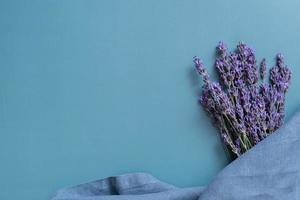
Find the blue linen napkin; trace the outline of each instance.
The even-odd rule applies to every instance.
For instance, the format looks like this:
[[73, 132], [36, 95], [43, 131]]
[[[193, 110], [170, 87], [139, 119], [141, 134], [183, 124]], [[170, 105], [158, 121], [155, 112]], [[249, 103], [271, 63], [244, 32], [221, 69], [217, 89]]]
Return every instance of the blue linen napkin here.
[[127, 174], [115, 177], [111, 177], [96, 181], [62, 189], [57, 192], [51, 200], [149, 200], [232, 200], [300, 200], [300, 112], [298, 112], [286, 125], [224, 168], [213, 180], [207, 187], [179, 188], [160, 181], [148, 174], [140, 173]]

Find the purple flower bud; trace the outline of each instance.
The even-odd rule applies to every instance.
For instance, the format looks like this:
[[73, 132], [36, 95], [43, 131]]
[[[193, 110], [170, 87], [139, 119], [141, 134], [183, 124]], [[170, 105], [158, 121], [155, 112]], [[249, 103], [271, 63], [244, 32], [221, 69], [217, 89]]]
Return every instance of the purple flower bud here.
[[224, 44], [222, 41], [220, 41], [217, 47], [218, 52], [222, 55], [226, 55], [225, 54], [227, 50], [227, 46], [226, 48], [225, 42]]
[[282, 53], [278, 53], [276, 57], [277, 61], [277, 62], [282, 63], [284, 62], [284, 57]]
[[264, 78], [266, 74], [266, 59], [265, 58], [261, 61], [260, 68], [260, 75], [261, 79], [265, 79]]

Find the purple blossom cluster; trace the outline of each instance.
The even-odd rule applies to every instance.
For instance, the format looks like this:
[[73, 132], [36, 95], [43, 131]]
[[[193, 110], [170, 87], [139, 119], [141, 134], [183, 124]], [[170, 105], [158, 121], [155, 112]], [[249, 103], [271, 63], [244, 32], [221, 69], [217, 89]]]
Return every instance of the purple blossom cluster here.
[[202, 93], [199, 100], [204, 109], [212, 120], [213, 124], [218, 128], [222, 139], [234, 157], [238, 157], [279, 128], [284, 122], [285, 111], [284, 107], [285, 101], [285, 95], [289, 87], [291, 78], [291, 70], [285, 65], [282, 53], [276, 56], [276, 65], [271, 68], [269, 83], [264, 83], [267, 68], [265, 59], [263, 59], [258, 68], [254, 50], [242, 42], [238, 44], [236, 50], [232, 52], [228, 52], [226, 45], [221, 41], [217, 46], [217, 57], [215, 62], [215, 66], [219, 75], [220, 83], [211, 81], [201, 59], [194, 56], [194, 63], [197, 71], [203, 78], [204, 83]]

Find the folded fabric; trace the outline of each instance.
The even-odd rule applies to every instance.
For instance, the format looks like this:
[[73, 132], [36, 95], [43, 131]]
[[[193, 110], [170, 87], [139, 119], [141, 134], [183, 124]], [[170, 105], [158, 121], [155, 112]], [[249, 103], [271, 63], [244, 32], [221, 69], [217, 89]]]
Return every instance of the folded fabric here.
[[261, 200], [274, 200], [278, 199], [296, 200], [300, 199], [300, 130], [300, 112], [298, 112], [285, 126], [278, 131], [267, 138], [223, 169], [213, 180], [207, 187], [182, 188], [178, 188], [160, 181], [148, 174], [142, 173], [127, 174], [119, 176], [112, 177], [59, 190], [51, 200], [138, 200], [142, 199], [147, 200], [153, 199], [158, 200], [235, 200]]
[[152, 176], [148, 174], [144, 173], [134, 173], [130, 174], [126, 174], [114, 177], [111, 177], [91, 182], [68, 188], [62, 189], [51, 199], [54, 200], [154, 200], [197, 200], [200, 193], [203, 189], [202, 187], [188, 188], [181, 189], [171, 185], [165, 183], [158, 180]]
[[300, 112], [298, 112], [287, 124], [278, 131], [267, 138], [229, 165], [219, 173], [200, 196], [199, 200], [216, 200], [214, 199], [231, 200], [241, 199], [244, 200], [256, 199], [269, 200], [280, 200], [284, 199], [289, 200], [300, 200], [300, 180], [299, 176], [300, 170]]

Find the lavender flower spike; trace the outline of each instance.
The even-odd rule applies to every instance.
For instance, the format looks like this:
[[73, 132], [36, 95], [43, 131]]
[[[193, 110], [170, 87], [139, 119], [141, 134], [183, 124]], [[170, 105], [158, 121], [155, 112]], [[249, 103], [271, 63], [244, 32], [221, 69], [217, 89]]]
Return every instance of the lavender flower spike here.
[[273, 86], [276, 87], [279, 92], [284, 92], [284, 94], [288, 90], [291, 78], [291, 72], [289, 68], [285, 65], [282, 54], [278, 54], [277, 56], [277, 60], [276, 64], [271, 70], [270, 81]]
[[194, 61], [195, 67], [198, 73], [202, 76], [203, 76], [203, 81], [206, 83], [210, 82], [209, 81], [209, 76], [205, 68], [204, 67], [203, 63], [201, 59], [195, 56], [194, 59]]
[[262, 61], [261, 60], [260, 69], [260, 76], [262, 80], [263, 80], [266, 75], [266, 60], [264, 57]]

